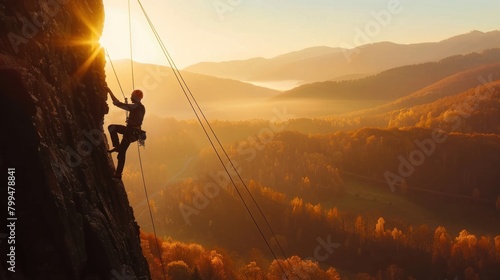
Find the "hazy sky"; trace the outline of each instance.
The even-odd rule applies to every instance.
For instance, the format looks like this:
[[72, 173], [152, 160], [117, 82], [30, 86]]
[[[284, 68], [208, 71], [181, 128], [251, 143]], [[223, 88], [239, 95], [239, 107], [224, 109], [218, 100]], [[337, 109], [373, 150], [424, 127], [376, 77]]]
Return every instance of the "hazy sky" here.
[[[257, 57], [271, 57], [292, 51], [314, 46], [348, 47], [360, 44], [387, 41], [406, 43], [437, 41], [474, 30], [489, 31], [500, 29], [499, 13], [500, 7], [500, 0], [242, 0], [141, 0], [177, 65], [181, 68], [202, 61], [219, 61]], [[102, 42], [111, 54], [112, 59], [129, 57], [128, 10], [126, 0], [104, 0], [107, 17]], [[136, 0], [131, 0], [134, 49], [134, 57], [138, 60], [163, 64], [167, 63], [150, 30]]]

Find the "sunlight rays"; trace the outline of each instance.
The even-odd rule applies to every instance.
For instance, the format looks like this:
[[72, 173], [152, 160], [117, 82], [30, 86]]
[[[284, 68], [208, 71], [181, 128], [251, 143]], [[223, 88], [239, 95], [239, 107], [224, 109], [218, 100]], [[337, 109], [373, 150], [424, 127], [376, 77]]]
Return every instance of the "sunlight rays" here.
[[85, 14], [81, 11], [76, 11], [78, 18], [89, 32], [87, 37], [91, 37], [88, 39], [73, 39], [66, 42], [66, 46], [77, 47], [88, 47], [91, 53], [89, 57], [82, 64], [75, 73], [74, 76], [79, 81], [87, 72], [94, 62], [99, 55], [103, 61], [104, 59], [104, 52], [98, 40], [101, 37], [103, 28], [98, 29], [94, 22], [95, 22], [95, 19], [91, 19]]

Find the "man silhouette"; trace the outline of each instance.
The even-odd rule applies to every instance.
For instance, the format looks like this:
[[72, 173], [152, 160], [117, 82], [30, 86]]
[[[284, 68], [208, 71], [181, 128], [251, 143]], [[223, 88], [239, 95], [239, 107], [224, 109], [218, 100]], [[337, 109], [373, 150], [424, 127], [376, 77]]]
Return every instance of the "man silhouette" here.
[[[113, 147], [113, 149], [109, 150], [108, 153], [118, 152], [117, 158], [118, 162], [113, 178], [121, 179], [125, 161], [126, 152], [130, 144], [138, 140], [145, 113], [145, 108], [141, 101], [143, 97], [143, 92], [138, 89], [134, 90], [131, 95], [132, 104], [121, 103], [114, 95], [110, 89], [106, 87], [107, 92], [109, 93], [114, 105], [122, 109], [130, 112], [126, 126], [113, 124], [108, 126], [109, 131]], [[118, 133], [123, 135], [121, 142], [119, 142]]]

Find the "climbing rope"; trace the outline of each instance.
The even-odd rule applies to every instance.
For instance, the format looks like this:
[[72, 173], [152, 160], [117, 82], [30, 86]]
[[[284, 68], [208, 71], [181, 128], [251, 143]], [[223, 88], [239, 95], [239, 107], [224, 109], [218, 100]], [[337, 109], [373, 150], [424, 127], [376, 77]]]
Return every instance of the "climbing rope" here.
[[[118, 84], [123, 97], [124, 97], [125, 102], [127, 103], [127, 98], [126, 98], [121, 84], [114, 66], [111, 58], [108, 51], [106, 50], [105, 49], [106, 56], [107, 56], [113, 71]], [[126, 120], [128, 120], [128, 112], [129, 111], [125, 110]]]
[[129, 42], [130, 56], [131, 70], [132, 86], [132, 90], [136, 89], [135, 88], [135, 82], [134, 69], [133, 54], [132, 29], [131, 9], [131, 2], [132, 1], [128, 0], [128, 11], [129, 31]]
[[[161, 48], [182, 90], [205, 134], [218, 158], [240, 198], [252, 220], [256, 226], [259, 232], [283, 273], [287, 280], [288, 276], [284, 269], [280, 263], [276, 254], [269, 243], [248, 205], [242, 195], [229, 171], [226, 166], [212, 138], [213, 137], [217, 143], [219, 147], [223, 152], [231, 166], [238, 176], [242, 184], [252, 199], [253, 202], [258, 209], [262, 217], [265, 221], [281, 252], [286, 261], [291, 266], [287, 257], [268, 220], [248, 188], [246, 184], [237, 170], [233, 162], [227, 153], [206, 117], [177, 67], [160, 37], [154, 25], [149, 17], [140, 0], [137, 0], [142, 11]], [[211, 137], [204, 124], [204, 122], [212, 134], [212, 137]], [[195, 105], [198, 110], [195, 109]], [[202, 119], [200, 116], [201, 113]]]
[[[143, 186], [147, 203], [153, 230], [154, 238], [155, 236], [155, 241], [158, 252], [159, 261], [161, 265], [163, 274], [165, 280], [167, 279], [166, 271], [163, 263], [162, 256], [160, 248], [158, 241], [156, 229], [153, 216], [151, 209], [149, 197], [147, 190], [144, 173], [141, 155], [140, 149], [141, 141], [137, 142], [138, 157], [140, 165]], [[136, 89], [135, 88], [135, 84], [133, 52], [132, 34], [131, 11], [131, 5], [130, 0], [128, 0], [128, 7], [129, 29], [130, 56], [131, 68], [132, 90]]]
[[161, 255], [160, 247], [158, 241], [157, 235], [156, 233], [156, 229], [152, 213], [149, 201], [149, 196], [147, 191], [145, 179], [142, 162], [140, 150], [140, 145], [137, 146], [138, 150], [138, 153], [141, 172], [142, 180], [143, 184], [149, 212], [151, 221], [152, 223], [153, 232], [155, 237], [155, 241], [157, 248], [158, 252], [159, 260], [161, 264], [164, 278], [167, 279], [167, 278], [163, 262]]
[[113, 63], [108, 51], [105, 49], [106, 56], [107, 56], [113, 71], [116, 79], [118, 83], [119, 87], [123, 97], [125, 98], [124, 92], [121, 84], [116, 71]]

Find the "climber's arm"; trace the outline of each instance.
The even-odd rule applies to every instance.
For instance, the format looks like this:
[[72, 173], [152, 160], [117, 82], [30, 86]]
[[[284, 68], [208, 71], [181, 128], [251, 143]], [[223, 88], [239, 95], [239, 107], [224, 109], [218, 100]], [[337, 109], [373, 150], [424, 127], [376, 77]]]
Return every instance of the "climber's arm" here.
[[108, 93], [109, 93], [114, 105], [118, 105], [115, 103], [121, 103], [114, 95], [110, 88], [109, 87], [105, 87], [105, 88], [107, 92]]
[[130, 111], [136, 107], [138, 105], [134, 104], [128, 104], [120, 102], [114, 95], [110, 88], [108, 87], [106, 87], [106, 91], [109, 93], [114, 105], [120, 108], [125, 110]]

